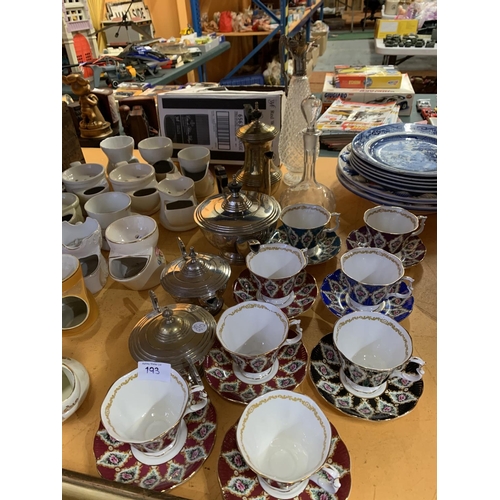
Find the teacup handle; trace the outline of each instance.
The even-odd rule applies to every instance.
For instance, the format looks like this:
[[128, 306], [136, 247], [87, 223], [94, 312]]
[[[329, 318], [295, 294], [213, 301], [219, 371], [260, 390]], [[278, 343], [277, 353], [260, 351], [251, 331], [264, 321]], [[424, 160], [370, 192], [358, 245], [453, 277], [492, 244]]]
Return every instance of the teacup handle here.
[[426, 219], [427, 221], [427, 216], [423, 216], [421, 215], [416, 217], [419, 219], [419, 225], [418, 229], [411, 233], [410, 236], [415, 236], [420, 234], [424, 230]]
[[[208, 396], [203, 385], [194, 385], [189, 387], [190, 401], [185, 411], [183, 417], [190, 413], [200, 410], [206, 406], [208, 402]], [[199, 402], [193, 402], [196, 398]]]
[[192, 361], [188, 359], [188, 366], [187, 371], [189, 376], [188, 381], [189, 389], [189, 402], [183, 415], [184, 416], [190, 413], [200, 410], [206, 406], [208, 402], [208, 396], [203, 385], [201, 378], [197, 370]]
[[284, 343], [285, 345], [289, 345], [294, 344], [298, 342], [302, 339], [303, 330], [300, 325], [300, 320], [296, 319], [289, 321], [289, 326], [295, 326], [295, 331], [297, 335], [291, 339], [287, 338]]
[[391, 378], [397, 377], [402, 378], [408, 381], [412, 382], [416, 382], [422, 379], [422, 376], [426, 373], [421, 367], [426, 363], [421, 358], [417, 357], [411, 357], [407, 362], [414, 362], [420, 366], [416, 369], [417, 374], [411, 374], [404, 371], [397, 370], [391, 373]]
[[[317, 472], [308, 478], [321, 488], [331, 495], [335, 495], [340, 488], [341, 485], [340, 480], [340, 475], [338, 471], [333, 467], [329, 465], [325, 465]], [[324, 477], [325, 474], [328, 478], [328, 479]]]
[[399, 293], [392, 293], [388, 294], [387, 298], [389, 298], [393, 297], [398, 298], [405, 299], [411, 296], [413, 291], [412, 283], [414, 282], [413, 278], [406, 276], [405, 276], [400, 280], [403, 281], [407, 284], [408, 290], [407, 292], [403, 294]]
[[332, 228], [327, 230], [330, 232], [335, 231], [339, 228], [340, 222], [340, 216], [341, 214], [337, 212], [332, 212], [331, 215], [331, 217], [333, 217], [335, 221], [335, 226]]

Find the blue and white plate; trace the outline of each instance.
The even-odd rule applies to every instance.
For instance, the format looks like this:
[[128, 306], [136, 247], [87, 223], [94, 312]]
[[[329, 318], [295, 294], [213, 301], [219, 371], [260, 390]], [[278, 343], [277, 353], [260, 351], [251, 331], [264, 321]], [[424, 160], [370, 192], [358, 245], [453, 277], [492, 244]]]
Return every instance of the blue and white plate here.
[[397, 172], [398, 174], [421, 177], [437, 177], [437, 127], [431, 125], [407, 123], [396, 123], [371, 128], [356, 135], [352, 142], [353, 153], [360, 159], [385, 171]]
[[405, 179], [395, 179], [387, 177], [380, 171], [378, 171], [372, 167], [365, 164], [360, 161], [351, 153], [349, 160], [352, 168], [365, 177], [390, 189], [400, 190], [404, 189], [414, 193], [437, 193], [437, 183], [435, 179], [433, 183], [423, 183], [408, 181]]
[[336, 174], [339, 181], [346, 189], [361, 197], [382, 205], [397, 205], [410, 210], [433, 212], [437, 212], [437, 195], [434, 193], [414, 193], [401, 189], [390, 189], [366, 178], [353, 169], [350, 163], [349, 146], [346, 146], [339, 155]]

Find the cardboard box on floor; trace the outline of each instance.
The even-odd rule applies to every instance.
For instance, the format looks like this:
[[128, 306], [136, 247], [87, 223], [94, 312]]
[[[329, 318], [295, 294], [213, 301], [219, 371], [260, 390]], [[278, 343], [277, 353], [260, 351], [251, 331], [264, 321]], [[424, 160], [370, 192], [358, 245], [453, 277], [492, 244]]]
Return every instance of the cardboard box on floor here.
[[[203, 89], [190, 88], [157, 94], [157, 105], [160, 127], [160, 135], [169, 137], [173, 140], [174, 158], [180, 149], [193, 145], [202, 145], [211, 150], [211, 163], [234, 165], [243, 165], [245, 157], [244, 144], [235, 136], [238, 129], [251, 121], [248, 111], [250, 106], [254, 109], [256, 102], [262, 114], [260, 118], [261, 122], [275, 127], [280, 132], [285, 95], [283, 90], [264, 91], [225, 90], [222, 86], [214, 89]], [[278, 148], [279, 133], [273, 143], [273, 150], [277, 161], [279, 157]]]
[[332, 81], [335, 73], [326, 73], [322, 94], [322, 113], [324, 113], [335, 99], [339, 98], [345, 101], [353, 102], [382, 104], [388, 102], [392, 102], [396, 101], [400, 106], [399, 116], [410, 116], [411, 114], [415, 93], [408, 74], [403, 74], [400, 89], [353, 89], [349, 88], [345, 89], [335, 87]]

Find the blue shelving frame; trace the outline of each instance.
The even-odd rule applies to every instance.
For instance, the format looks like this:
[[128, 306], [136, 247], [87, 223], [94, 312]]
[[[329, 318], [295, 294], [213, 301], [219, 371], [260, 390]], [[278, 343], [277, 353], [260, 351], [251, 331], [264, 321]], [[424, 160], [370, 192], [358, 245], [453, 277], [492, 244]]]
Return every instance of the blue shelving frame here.
[[[289, 0], [280, 0], [280, 17], [276, 16], [261, 0], [251, 0], [256, 5], [272, 19], [278, 26], [268, 34], [237, 64], [224, 78], [224, 80], [229, 79], [234, 75], [267, 44], [275, 36], [279, 33], [292, 36], [305, 26], [306, 33], [306, 39], [310, 40], [310, 26], [313, 15], [319, 10], [321, 21], [323, 17], [324, 0], [307, 0], [307, 7], [312, 7], [310, 11], [294, 26], [293, 30], [289, 30], [288, 16]], [[190, 0], [192, 16], [193, 28], [200, 37], [202, 33], [200, 16], [199, 0]], [[286, 57], [285, 53], [282, 57]]]

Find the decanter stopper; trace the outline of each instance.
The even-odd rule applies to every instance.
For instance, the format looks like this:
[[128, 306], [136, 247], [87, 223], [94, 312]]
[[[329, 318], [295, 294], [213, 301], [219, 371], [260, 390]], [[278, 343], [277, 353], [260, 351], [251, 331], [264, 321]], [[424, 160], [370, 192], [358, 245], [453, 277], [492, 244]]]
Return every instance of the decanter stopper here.
[[321, 115], [322, 101], [314, 95], [312, 94], [302, 100], [301, 106], [302, 112], [307, 124], [307, 130], [313, 132], [316, 127], [316, 123]]

